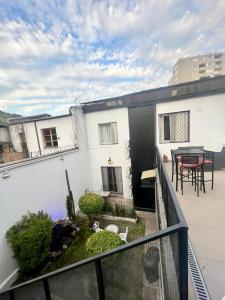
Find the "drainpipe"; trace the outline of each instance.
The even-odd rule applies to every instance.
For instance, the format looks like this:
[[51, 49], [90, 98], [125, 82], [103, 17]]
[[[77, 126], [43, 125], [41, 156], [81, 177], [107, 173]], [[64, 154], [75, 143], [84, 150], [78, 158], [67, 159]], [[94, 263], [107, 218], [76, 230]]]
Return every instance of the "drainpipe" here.
[[34, 122], [36, 135], [38, 146], [40, 155], [41, 155], [41, 151], [40, 142], [38, 134], [37, 125], [35, 120]]

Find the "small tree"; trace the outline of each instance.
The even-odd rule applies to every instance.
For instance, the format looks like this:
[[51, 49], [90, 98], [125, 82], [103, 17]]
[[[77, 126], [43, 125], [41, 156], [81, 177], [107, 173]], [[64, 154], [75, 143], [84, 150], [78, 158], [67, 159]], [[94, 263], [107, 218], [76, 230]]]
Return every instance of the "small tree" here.
[[70, 220], [75, 220], [75, 214], [74, 203], [73, 198], [70, 192], [68, 196], [67, 194], [66, 202], [67, 214]]
[[117, 233], [112, 232], [105, 230], [101, 230], [103, 231], [98, 231], [98, 232], [91, 235], [88, 239], [86, 243], [86, 248], [87, 254], [91, 255], [93, 256], [98, 254], [104, 252], [111, 250], [123, 244], [123, 241], [122, 241]]
[[6, 237], [12, 248], [14, 253], [14, 256], [17, 261], [21, 271], [24, 272], [28, 272], [33, 270], [37, 268], [48, 258], [50, 250], [51, 237], [52, 233], [52, 221], [48, 214], [43, 212], [44, 211], [39, 211], [37, 214], [29, 212], [27, 215], [22, 216], [21, 220], [14, 224], [6, 233]]
[[88, 216], [90, 222], [92, 222], [94, 217], [95, 216], [101, 214], [103, 209], [104, 203], [103, 197], [94, 193], [87, 193], [80, 197], [79, 202], [79, 206], [80, 210]]

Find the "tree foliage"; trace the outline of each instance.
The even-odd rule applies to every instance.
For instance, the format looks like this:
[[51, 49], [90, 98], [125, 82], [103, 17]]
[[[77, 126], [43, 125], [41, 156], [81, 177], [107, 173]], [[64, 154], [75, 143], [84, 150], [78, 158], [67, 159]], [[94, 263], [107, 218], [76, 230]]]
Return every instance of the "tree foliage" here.
[[44, 211], [39, 211], [37, 214], [29, 212], [27, 215], [25, 215], [8, 230], [6, 234], [6, 237], [12, 248], [14, 253], [14, 256], [17, 261], [21, 271], [24, 272], [28, 272], [33, 270], [37, 268], [46, 260], [49, 255], [51, 239], [52, 231], [52, 221], [48, 214], [43, 212]]
[[108, 251], [123, 244], [118, 234], [110, 231], [104, 230], [95, 233], [89, 237], [86, 243], [86, 248], [87, 254], [92, 255], [96, 255], [100, 253]]
[[94, 193], [87, 193], [80, 197], [79, 202], [79, 206], [80, 210], [88, 216], [90, 221], [92, 221], [93, 217], [97, 215], [101, 214], [103, 209], [104, 203], [103, 197]]

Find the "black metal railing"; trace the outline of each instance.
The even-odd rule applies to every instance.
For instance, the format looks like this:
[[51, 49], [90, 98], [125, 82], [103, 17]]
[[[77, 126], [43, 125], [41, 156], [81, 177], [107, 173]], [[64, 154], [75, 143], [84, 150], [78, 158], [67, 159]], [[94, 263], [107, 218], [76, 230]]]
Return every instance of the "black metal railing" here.
[[[35, 299], [64, 299], [68, 300], [73, 299], [98, 299], [102, 300], [107, 299], [155, 299], [163, 292], [166, 299], [176, 300], [177, 299], [188, 300], [188, 275], [187, 252], [187, 226], [171, 184], [159, 153], [157, 153], [157, 160], [159, 177], [162, 187], [162, 196], [165, 207], [168, 227], [150, 235], [138, 239], [125, 244], [111, 251], [89, 258], [34, 279], [13, 287], [0, 294], [0, 300]], [[152, 294], [153, 298], [148, 295]]]
[[[178, 233], [173, 235], [169, 235], [166, 239], [160, 241], [161, 243], [162, 262], [163, 282], [164, 291], [167, 299], [186, 299], [188, 292], [188, 233], [187, 235], [188, 228], [182, 211], [178, 202], [178, 200], [171, 182], [161, 156], [159, 151], [157, 149], [156, 158], [156, 162], [158, 170], [158, 177], [160, 182], [162, 199], [164, 206], [166, 221], [168, 229], [176, 224], [180, 225], [182, 229]], [[178, 293], [180, 298], [176, 297]], [[173, 258], [171, 261], [171, 257]]]

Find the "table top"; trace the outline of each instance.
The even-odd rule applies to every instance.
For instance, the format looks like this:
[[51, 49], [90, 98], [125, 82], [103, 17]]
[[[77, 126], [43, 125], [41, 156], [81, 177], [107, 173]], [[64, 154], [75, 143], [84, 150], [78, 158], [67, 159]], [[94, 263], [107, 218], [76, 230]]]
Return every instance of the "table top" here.
[[106, 230], [116, 233], [118, 233], [119, 229], [117, 225], [113, 224], [111, 224], [107, 226], [106, 229]]
[[206, 153], [202, 150], [198, 149], [175, 149], [177, 150], [173, 150], [173, 153], [176, 155], [196, 154], [202, 154]]

